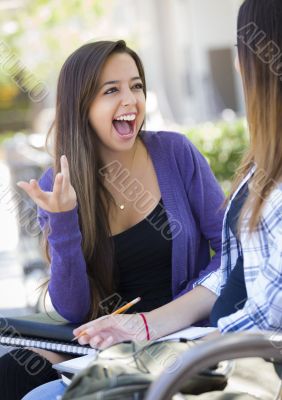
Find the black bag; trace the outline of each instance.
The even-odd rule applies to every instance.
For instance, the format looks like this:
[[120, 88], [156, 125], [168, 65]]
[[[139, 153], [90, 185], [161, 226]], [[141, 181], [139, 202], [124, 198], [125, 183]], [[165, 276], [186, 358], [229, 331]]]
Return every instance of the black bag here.
[[[155, 379], [166, 369], [167, 373], [173, 372], [179, 365], [179, 355], [186, 351], [193, 346], [196, 342], [183, 339], [170, 341], [154, 342], [149, 344], [133, 342], [125, 342], [114, 345], [105, 350], [99, 352], [98, 358], [94, 361], [92, 365], [75, 376], [62, 399], [67, 400], [140, 400], [144, 398], [148, 388], [154, 379]], [[181, 392], [188, 394], [197, 394], [209, 391], [218, 390], [223, 390], [226, 385], [232, 363], [228, 362], [223, 362], [215, 366], [203, 371], [192, 379], [187, 382]]]

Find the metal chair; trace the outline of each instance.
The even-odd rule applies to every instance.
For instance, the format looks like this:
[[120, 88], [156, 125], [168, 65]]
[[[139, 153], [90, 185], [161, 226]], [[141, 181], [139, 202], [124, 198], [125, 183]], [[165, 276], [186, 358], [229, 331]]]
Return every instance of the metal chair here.
[[180, 358], [179, 367], [174, 373], [164, 371], [160, 377], [152, 384], [146, 396], [145, 400], [168, 400], [183, 387], [186, 381], [197, 373], [212, 365], [224, 360], [230, 360], [249, 357], [257, 357], [274, 360], [272, 361], [282, 362], [282, 334], [274, 332], [250, 333], [237, 333], [227, 334], [214, 340], [210, 340], [198, 345], [186, 352]]

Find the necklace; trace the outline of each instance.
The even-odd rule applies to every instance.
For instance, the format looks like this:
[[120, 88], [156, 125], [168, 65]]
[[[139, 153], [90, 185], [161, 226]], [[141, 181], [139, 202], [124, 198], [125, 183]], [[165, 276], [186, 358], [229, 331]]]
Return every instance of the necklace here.
[[[115, 204], [119, 209], [123, 211], [124, 210], [127, 203], [123, 203], [121, 205], [121, 203], [119, 204], [114, 197], [113, 197]], [[147, 166], [148, 162], [149, 154], [146, 148], [146, 154], [147, 156], [145, 166]], [[137, 146], [136, 144], [135, 152], [134, 153], [133, 160], [131, 164], [131, 169], [130, 169], [132, 172], [132, 168], [134, 160], [136, 150]], [[144, 166], [145, 171], [147, 171], [147, 170]]]
[[[118, 203], [114, 197], [115, 196], [112, 196], [114, 200], [115, 204], [119, 209], [123, 211], [124, 210], [127, 203]], [[132, 172], [132, 168], [134, 163], [135, 156], [137, 151], [138, 144], [137, 140], [139, 139], [136, 139], [136, 145], [134, 151], [134, 152], [132, 160], [130, 167], [130, 173]]]

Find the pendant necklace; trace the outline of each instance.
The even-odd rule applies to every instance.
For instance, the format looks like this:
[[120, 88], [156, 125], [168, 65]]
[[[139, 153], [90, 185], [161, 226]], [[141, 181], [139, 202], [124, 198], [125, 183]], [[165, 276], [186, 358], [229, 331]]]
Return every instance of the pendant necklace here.
[[[125, 207], [127, 203], [118, 203], [114, 197], [113, 197], [115, 204], [121, 211], [124, 211], [125, 209]], [[131, 165], [130, 167], [130, 171], [131, 173], [132, 169], [134, 163], [135, 157], [136, 152], [137, 154], [137, 150], [138, 142], [136, 142], [136, 145], [132, 159]], [[147, 160], [146, 158], [146, 163], [145, 167], [147, 165], [148, 157], [148, 152], [146, 148]], [[145, 171], [147, 170], [144, 167]], [[144, 177], [144, 174], [143, 175]]]
[[[130, 174], [132, 171], [132, 169], [134, 162], [135, 157], [137, 150], [138, 143], [136, 138], [136, 144], [132, 160], [130, 168]], [[126, 203], [119, 204], [114, 197], [113, 197], [115, 204], [119, 209], [123, 211], [125, 209]]]

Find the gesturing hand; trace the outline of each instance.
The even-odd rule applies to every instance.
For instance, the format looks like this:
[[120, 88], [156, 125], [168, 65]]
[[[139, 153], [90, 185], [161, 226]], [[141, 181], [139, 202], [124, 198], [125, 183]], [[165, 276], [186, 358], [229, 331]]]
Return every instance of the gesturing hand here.
[[61, 166], [61, 172], [56, 174], [55, 178], [52, 192], [45, 192], [39, 187], [38, 183], [35, 179], [31, 179], [29, 183], [22, 181], [18, 182], [17, 185], [26, 192], [31, 199], [41, 208], [49, 212], [64, 212], [72, 210], [76, 206], [77, 200], [76, 192], [71, 184], [70, 179], [68, 162], [66, 156], [63, 155], [60, 160]]

